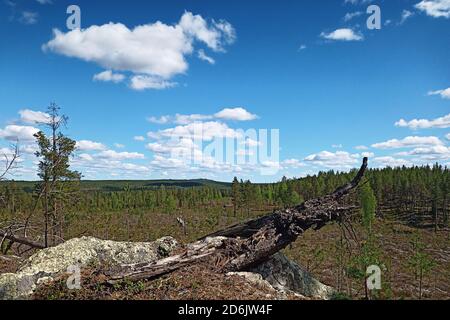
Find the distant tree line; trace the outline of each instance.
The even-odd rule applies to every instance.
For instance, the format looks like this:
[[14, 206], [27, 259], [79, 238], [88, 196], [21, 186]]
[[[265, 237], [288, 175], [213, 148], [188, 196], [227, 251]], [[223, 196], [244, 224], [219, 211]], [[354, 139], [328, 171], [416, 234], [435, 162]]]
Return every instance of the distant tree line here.
[[[280, 182], [269, 184], [256, 184], [249, 181], [234, 179], [230, 188], [226, 189], [211, 186], [183, 188], [162, 186], [158, 188], [147, 189], [131, 188], [126, 185], [120, 191], [82, 190], [77, 195], [78, 199], [65, 210], [98, 212], [107, 211], [121, 211], [127, 209], [141, 209], [162, 211], [169, 213], [181, 208], [192, 209], [218, 205], [229, 207], [234, 215], [251, 216], [253, 211], [261, 211], [297, 205], [304, 201], [324, 195], [333, 191], [338, 187], [352, 178], [354, 172], [348, 173], [329, 171], [298, 179], [288, 179], [284, 177]], [[417, 225], [427, 223], [431, 227], [437, 228], [441, 225], [449, 225], [449, 201], [450, 173], [448, 168], [437, 164], [432, 166], [373, 169], [367, 172], [367, 180], [373, 190], [377, 204], [376, 216], [382, 216], [398, 218]], [[12, 212], [29, 210], [35, 203], [36, 194], [27, 192], [17, 187], [13, 181], [3, 183], [3, 196], [2, 209]], [[349, 201], [358, 201], [356, 195]], [[45, 203], [39, 203], [37, 208], [45, 206]]]

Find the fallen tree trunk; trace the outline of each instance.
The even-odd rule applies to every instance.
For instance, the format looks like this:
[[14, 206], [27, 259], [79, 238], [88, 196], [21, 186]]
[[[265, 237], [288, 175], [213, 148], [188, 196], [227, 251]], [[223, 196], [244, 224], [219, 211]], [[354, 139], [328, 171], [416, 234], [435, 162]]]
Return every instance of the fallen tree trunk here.
[[17, 243], [28, 246], [28, 247], [36, 249], [44, 249], [45, 247], [43, 244], [36, 242], [26, 238], [14, 236], [13, 234], [8, 234], [10, 233], [0, 231], [0, 238], [9, 240], [10, 241], [14, 243]]
[[330, 222], [338, 220], [355, 207], [342, 205], [341, 200], [359, 185], [368, 166], [368, 159], [364, 158], [363, 164], [354, 179], [331, 194], [320, 198], [307, 201], [296, 207], [277, 211], [270, 215], [243, 223], [212, 234], [207, 237], [187, 246], [182, 254], [148, 264], [132, 265], [124, 266], [118, 271], [114, 271], [109, 278], [110, 284], [124, 279], [133, 280], [149, 279], [169, 273], [182, 267], [202, 261], [206, 261], [219, 272], [231, 272], [247, 270], [263, 262], [295, 241], [302, 233], [311, 228], [318, 230]]

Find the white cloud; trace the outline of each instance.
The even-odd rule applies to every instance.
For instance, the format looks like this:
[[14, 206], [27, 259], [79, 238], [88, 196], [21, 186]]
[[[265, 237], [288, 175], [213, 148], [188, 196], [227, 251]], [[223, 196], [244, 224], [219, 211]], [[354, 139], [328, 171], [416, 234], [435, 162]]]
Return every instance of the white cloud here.
[[20, 149], [19, 150], [21, 154], [29, 154], [33, 155], [38, 151], [38, 147], [37, 143], [32, 143], [34, 144], [27, 144], [23, 145], [21, 144], [19, 145]]
[[130, 88], [135, 89], [133, 90], [141, 91], [149, 89], [153, 89], [160, 90], [174, 87], [178, 84], [177, 83], [164, 80], [163, 78], [151, 76], [150, 76], [139, 75], [131, 77], [130, 86]]
[[19, 18], [19, 22], [20, 22], [27, 25], [32, 25], [37, 23], [38, 21], [39, 14], [36, 12], [27, 11], [23, 11], [20, 16]]
[[450, 159], [450, 147], [442, 146], [432, 146], [430, 147], [426, 147], [416, 148], [410, 151], [406, 152], [402, 152], [397, 155], [401, 156], [421, 156], [422, 159], [430, 160], [449, 159]]
[[343, 151], [338, 151], [334, 153], [326, 151], [322, 151], [322, 152], [315, 154], [310, 155], [303, 160], [305, 161], [314, 164], [331, 168], [338, 168], [347, 167], [345, 168], [351, 167], [358, 162], [359, 157], [360, 159], [360, 154], [351, 154], [347, 152]]
[[361, 155], [363, 157], [372, 158], [376, 155], [372, 152], [362, 152]]
[[82, 160], [87, 161], [92, 161], [94, 160], [93, 156], [92, 156], [89, 154], [84, 153], [77, 156]]
[[450, 127], [450, 114], [433, 120], [421, 119], [416, 119], [409, 121], [402, 119], [395, 123], [395, 126], [400, 127], [407, 127], [414, 130], [418, 129], [441, 128], [446, 128]]
[[159, 155], [155, 155], [154, 159], [152, 160], [151, 165], [158, 168], [169, 169], [177, 169], [181, 168], [186, 167], [186, 165], [184, 161], [180, 159], [169, 158]]
[[121, 82], [125, 79], [125, 75], [118, 73], [114, 73], [110, 70], [107, 70], [100, 73], [94, 75], [93, 79], [94, 81], [111, 82], [117, 83]]
[[45, 4], [52, 4], [52, 0], [36, 0], [37, 2], [44, 5]]
[[405, 10], [402, 11], [401, 19], [399, 23], [400, 25], [404, 23], [410, 18], [414, 16], [414, 13], [410, 11], [405, 9]]
[[170, 116], [161, 116], [160, 118], [154, 117], [153, 116], [146, 119], [151, 123], [160, 124], [166, 124], [170, 122], [171, 120]]
[[240, 107], [238, 108], [226, 108], [217, 113], [213, 115], [197, 114], [188, 114], [190, 115], [177, 114], [173, 116], [169, 115], [165, 115], [160, 117], [150, 117], [146, 119], [150, 122], [157, 124], [165, 124], [172, 123], [182, 125], [186, 125], [191, 123], [210, 120], [217, 119], [223, 120], [242, 121], [248, 121], [257, 119], [259, 117], [256, 115], [251, 113], [245, 109]]
[[450, 133], [445, 136], [447, 140], [449, 140], [450, 142]]
[[409, 161], [404, 159], [396, 158], [389, 156], [387, 156], [383, 157], [378, 157], [372, 160], [381, 167], [393, 167], [410, 166], [413, 164]]
[[[143, 174], [150, 172], [151, 170], [148, 166], [140, 165], [132, 163], [121, 162], [120, 160], [126, 160], [125, 157], [104, 157], [97, 155], [84, 154], [80, 154], [71, 160], [71, 164], [77, 167], [82, 168], [83, 173], [89, 173], [94, 178], [101, 173], [111, 175], [111, 171], [123, 177], [127, 175], [135, 176], [141, 178]], [[120, 171], [120, 174], [116, 173]]]
[[282, 161], [281, 165], [284, 167], [293, 168], [300, 168], [305, 166], [305, 164], [299, 160], [297, 159], [287, 159], [283, 161]]
[[145, 157], [143, 154], [135, 152], [117, 152], [113, 150], [107, 150], [101, 152], [94, 156], [100, 158], [112, 160], [116, 160], [121, 161], [119, 160], [139, 159], [145, 159]]
[[136, 141], [145, 141], [145, 137], [141, 136], [135, 136], [133, 139]]
[[195, 122], [208, 120], [213, 119], [213, 116], [207, 115], [196, 114], [186, 115], [176, 114], [174, 120], [172, 121], [176, 124], [184, 125]]
[[101, 143], [88, 140], [81, 140], [76, 142], [76, 148], [80, 151], [102, 151], [107, 149], [105, 145]]
[[436, 146], [443, 145], [443, 142], [438, 138], [433, 136], [423, 137], [414, 136], [410, 136], [401, 140], [395, 139], [390, 140], [385, 142], [377, 143], [372, 145], [373, 148], [382, 149], [391, 149], [412, 147], [417, 147]]
[[121, 149], [125, 148], [125, 145], [118, 143], [114, 143], [114, 146], [117, 148]]
[[251, 148], [257, 147], [261, 145], [261, 142], [255, 140], [248, 137], [247, 137], [243, 143], [246, 147]]
[[360, 146], [356, 146], [355, 149], [358, 150], [368, 150], [369, 148], [368, 147], [363, 145], [358, 145]]
[[215, 114], [215, 117], [219, 119], [227, 120], [242, 121], [248, 121], [257, 119], [257, 116], [254, 114], [252, 114], [243, 108], [226, 108], [221, 111]]
[[444, 99], [450, 99], [450, 88], [447, 88], [447, 89], [432, 91], [428, 92], [428, 95], [439, 95]]
[[415, 5], [415, 8], [426, 13], [429, 16], [436, 18], [442, 17], [446, 18], [450, 18], [450, 0], [423, 0]]
[[34, 134], [36, 134], [40, 130], [36, 128], [31, 126], [9, 125], [4, 128], [5, 129], [0, 129], [0, 138], [1, 138], [12, 141], [27, 142], [34, 141], [35, 139]]
[[327, 39], [327, 40], [342, 41], [360, 41], [364, 39], [363, 35], [361, 34], [356, 33], [356, 32], [349, 28], [341, 28], [343, 29], [338, 29], [330, 33], [321, 32], [321, 37]]
[[130, 87], [137, 90], [152, 89], [161, 89], [173, 87], [174, 83], [168, 80], [177, 75], [185, 74], [188, 69], [188, 64], [185, 57], [193, 53], [195, 42], [202, 42], [213, 51], [224, 51], [224, 46], [233, 43], [235, 36], [234, 28], [226, 21], [213, 21], [209, 23], [199, 15], [194, 15], [189, 12], [185, 12], [178, 23], [174, 25], [167, 25], [161, 22], [157, 22], [138, 26], [132, 29], [120, 23], [110, 23], [98, 26], [94, 25], [84, 29], [71, 30], [66, 33], [54, 28], [54, 38], [42, 46], [44, 51], [51, 51], [68, 57], [72, 57], [95, 63], [108, 70], [115, 71], [130, 72], [134, 74], [131, 80]]
[[217, 137], [220, 138], [235, 138], [240, 137], [239, 133], [233, 129], [229, 128], [226, 124], [220, 122], [214, 121], [210, 121], [206, 122], [196, 122], [185, 125], [158, 131], [159, 132], [149, 132], [148, 135], [151, 138], [174, 138], [187, 137], [192, 139], [196, 139], [204, 141], [210, 141]]
[[356, 17], [360, 16], [364, 13], [361, 11], [358, 11], [354, 12], [346, 13], [346, 15], [344, 17], [344, 21], [347, 22], [351, 20]]
[[198, 52], [198, 58], [209, 63], [210, 64], [215, 64], [215, 60], [211, 57], [208, 56], [203, 49], [200, 49]]
[[26, 109], [24, 110], [20, 110], [19, 113], [21, 121], [28, 124], [44, 124], [49, 122], [50, 120], [50, 115], [46, 113], [38, 111], [28, 110], [30, 109]]

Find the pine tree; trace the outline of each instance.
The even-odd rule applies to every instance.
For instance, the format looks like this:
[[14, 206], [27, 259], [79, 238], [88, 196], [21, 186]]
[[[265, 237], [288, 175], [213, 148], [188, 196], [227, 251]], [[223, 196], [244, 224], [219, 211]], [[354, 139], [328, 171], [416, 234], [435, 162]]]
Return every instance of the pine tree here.
[[425, 252], [425, 245], [417, 234], [412, 238], [411, 244], [413, 253], [408, 262], [409, 267], [413, 272], [415, 277], [418, 282], [419, 299], [422, 299], [423, 295], [423, 283], [424, 279], [431, 271], [435, 267], [435, 262], [430, 255]]
[[63, 229], [64, 217], [62, 213], [64, 202], [68, 200], [72, 195], [77, 186], [76, 183], [81, 179], [81, 173], [70, 170], [69, 160], [75, 150], [76, 142], [66, 136], [60, 131], [62, 125], [66, 125], [68, 118], [59, 114], [60, 109], [56, 104], [52, 103], [48, 109], [48, 113], [50, 116], [49, 122], [45, 125], [51, 130], [48, 137], [42, 130], [34, 135], [37, 141], [39, 149], [35, 154], [39, 158], [38, 175], [41, 180], [37, 185], [38, 194], [39, 194], [38, 200], [43, 201], [44, 215], [44, 243], [47, 248], [49, 245], [49, 232], [52, 231], [53, 241], [53, 245], [56, 244], [57, 227], [59, 223], [59, 236], [62, 237]]
[[237, 210], [239, 209], [239, 207], [241, 196], [241, 189], [239, 181], [236, 176], [232, 183], [232, 199], [234, 216], [238, 215], [237, 214]]
[[368, 180], [359, 188], [359, 197], [361, 205], [361, 209], [362, 223], [366, 230], [368, 236], [370, 236], [372, 232], [372, 226], [374, 222], [375, 218], [376, 208], [377, 204], [375, 196], [373, 191]]

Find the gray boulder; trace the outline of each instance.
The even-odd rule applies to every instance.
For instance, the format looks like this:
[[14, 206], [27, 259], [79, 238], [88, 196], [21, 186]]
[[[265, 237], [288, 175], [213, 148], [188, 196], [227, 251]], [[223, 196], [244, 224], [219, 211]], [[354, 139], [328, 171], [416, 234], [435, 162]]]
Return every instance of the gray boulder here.
[[139, 263], [148, 263], [168, 256], [178, 244], [176, 240], [170, 237], [162, 238], [154, 242], [144, 243], [120, 242], [101, 240], [90, 237], [83, 237], [70, 240], [58, 246], [42, 250], [29, 258], [15, 274], [4, 274], [0, 275], [0, 300], [26, 299], [31, 296], [38, 285], [53, 280], [54, 278], [66, 273], [69, 267], [77, 266], [81, 268], [88, 266], [97, 266], [102, 265], [115, 266]]
[[333, 288], [323, 284], [317, 280], [309, 273], [297, 264], [289, 259], [283, 253], [276, 253], [271, 259], [255, 268], [250, 271], [252, 272], [261, 275], [264, 280], [268, 282], [278, 291], [284, 293], [291, 293], [310, 298], [326, 300], [331, 298], [331, 297], [334, 292]]

